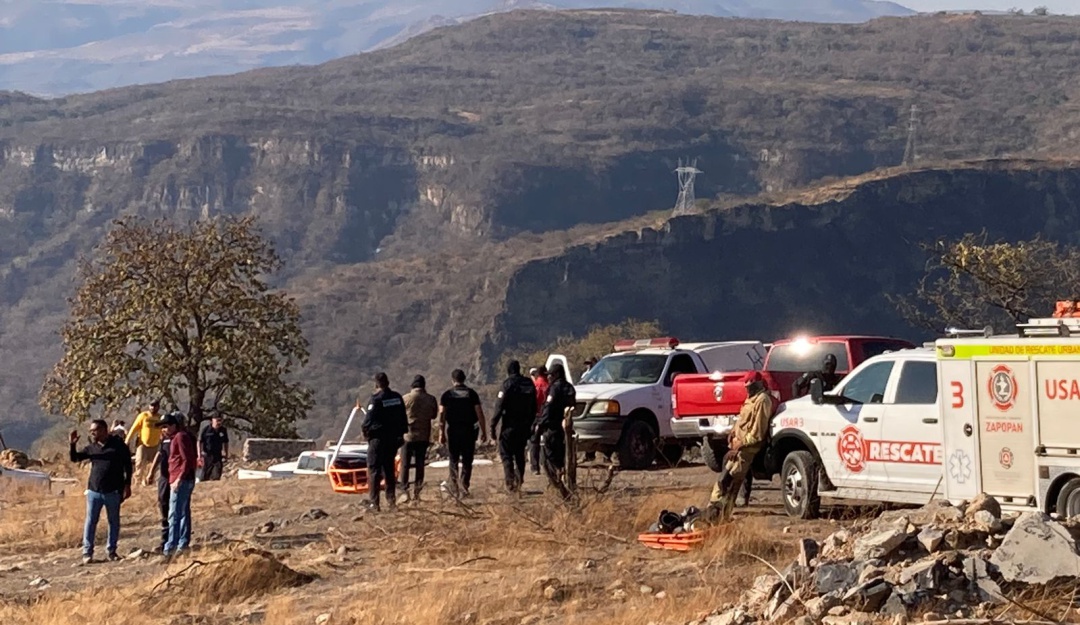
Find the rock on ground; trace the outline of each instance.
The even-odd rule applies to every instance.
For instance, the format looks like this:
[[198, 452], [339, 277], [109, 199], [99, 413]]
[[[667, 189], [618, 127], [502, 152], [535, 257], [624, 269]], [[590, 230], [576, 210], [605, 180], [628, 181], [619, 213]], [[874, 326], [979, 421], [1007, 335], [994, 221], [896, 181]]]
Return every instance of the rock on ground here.
[[1072, 577], [1080, 575], [1080, 557], [1077, 553], [1075, 541], [1064, 527], [1040, 512], [1027, 512], [1020, 516], [991, 558], [991, 563], [997, 566], [1005, 581], [1035, 584], [1048, 582], [1059, 577]]

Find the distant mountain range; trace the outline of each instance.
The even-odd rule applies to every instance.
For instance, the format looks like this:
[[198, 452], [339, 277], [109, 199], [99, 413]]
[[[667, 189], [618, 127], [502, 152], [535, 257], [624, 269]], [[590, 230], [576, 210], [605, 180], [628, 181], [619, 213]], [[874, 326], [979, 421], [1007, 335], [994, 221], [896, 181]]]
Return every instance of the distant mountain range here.
[[260, 67], [315, 63], [391, 45], [436, 27], [458, 23], [485, 14], [522, 8], [543, 9], [625, 8], [667, 10], [687, 14], [826, 22], [861, 22], [878, 17], [909, 15], [912, 11], [896, 3], [870, 0], [550, 0], [543, 2], [532, 0], [0, 0], [0, 90], [17, 90], [39, 95], [53, 95], [243, 71]]

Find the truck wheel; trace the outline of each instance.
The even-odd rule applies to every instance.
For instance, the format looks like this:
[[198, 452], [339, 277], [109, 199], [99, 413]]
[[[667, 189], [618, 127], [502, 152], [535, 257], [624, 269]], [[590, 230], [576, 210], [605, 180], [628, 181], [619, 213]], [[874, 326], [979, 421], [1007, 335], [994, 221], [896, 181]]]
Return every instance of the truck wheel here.
[[1064, 485], [1058, 495], [1055, 510], [1059, 520], [1069, 519], [1080, 515], [1080, 478], [1072, 478]]
[[701, 455], [706, 465], [714, 472], [719, 473], [723, 471], [723, 460], [728, 450], [728, 446], [726, 440], [717, 440], [705, 439], [701, 446]]
[[814, 519], [819, 515], [820, 507], [820, 499], [818, 491], [819, 463], [809, 451], [793, 451], [785, 457], [781, 472], [781, 479], [782, 497], [786, 513], [791, 517], [803, 519]]
[[660, 455], [667, 466], [674, 467], [678, 465], [684, 453], [684, 448], [681, 444], [670, 443], [666, 444], [663, 444], [660, 449]]
[[637, 470], [646, 469], [654, 462], [657, 450], [657, 433], [645, 421], [635, 420], [629, 423], [624, 430], [615, 453], [615, 461], [622, 469]]

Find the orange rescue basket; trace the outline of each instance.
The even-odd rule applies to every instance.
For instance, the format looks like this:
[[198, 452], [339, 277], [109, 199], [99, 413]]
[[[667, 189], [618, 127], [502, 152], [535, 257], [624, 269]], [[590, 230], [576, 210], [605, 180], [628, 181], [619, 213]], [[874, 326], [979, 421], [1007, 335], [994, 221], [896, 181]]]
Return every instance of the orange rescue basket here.
[[1055, 311], [1053, 315], [1054, 318], [1073, 318], [1080, 317], [1080, 302], [1073, 300], [1063, 300], [1056, 303]]
[[[369, 492], [368, 473], [367, 468], [341, 468], [329, 467], [327, 471], [334, 492], [345, 494], [363, 494]], [[394, 473], [392, 479], [396, 479], [400, 471], [400, 457], [395, 458]], [[382, 486], [385, 488], [385, 478]]]
[[643, 533], [638, 535], [638, 541], [650, 549], [658, 549], [685, 552], [700, 546], [704, 542], [705, 534], [701, 529], [689, 532], [685, 532], [677, 534], [649, 533]]

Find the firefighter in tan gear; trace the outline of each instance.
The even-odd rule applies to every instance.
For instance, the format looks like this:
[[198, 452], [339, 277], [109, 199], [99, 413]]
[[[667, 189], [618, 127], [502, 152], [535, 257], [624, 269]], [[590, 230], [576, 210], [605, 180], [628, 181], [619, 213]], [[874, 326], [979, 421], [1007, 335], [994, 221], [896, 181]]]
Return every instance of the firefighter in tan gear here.
[[712, 521], [730, 521], [737, 495], [751, 469], [754, 458], [766, 444], [771, 418], [775, 410], [774, 399], [767, 391], [761, 373], [753, 370], [743, 378], [747, 391], [747, 397], [740, 411], [735, 425], [729, 437], [729, 451], [725, 458], [725, 467], [713, 488], [706, 516]]

